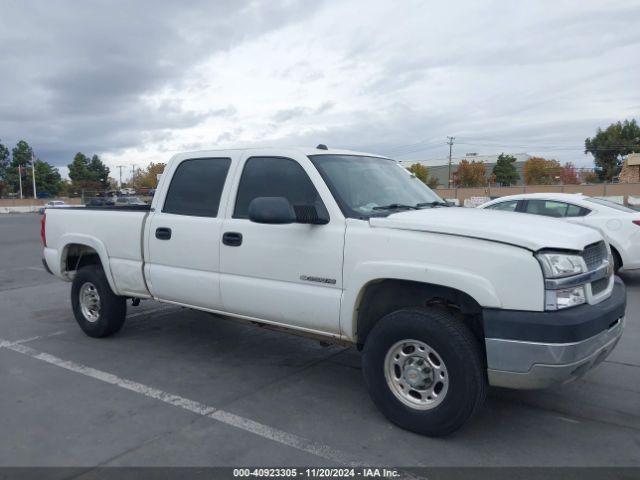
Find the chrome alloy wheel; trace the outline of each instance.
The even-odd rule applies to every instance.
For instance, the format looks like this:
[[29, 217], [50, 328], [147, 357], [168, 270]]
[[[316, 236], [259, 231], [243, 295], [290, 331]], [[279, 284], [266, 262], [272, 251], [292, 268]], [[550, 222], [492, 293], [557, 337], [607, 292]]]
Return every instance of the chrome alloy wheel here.
[[420, 410], [426, 410], [431, 409], [439, 405], [447, 394], [449, 382], [447, 369], [441, 357], [433, 348], [421, 341], [407, 339], [395, 343], [388, 351], [384, 362], [385, 378], [390, 389], [399, 400], [409, 407]]
[[100, 309], [101, 305], [100, 298], [98, 291], [94, 284], [90, 282], [86, 282], [81, 287], [79, 291], [79, 301], [82, 313], [84, 317], [87, 321], [92, 323], [98, 321], [100, 314]]

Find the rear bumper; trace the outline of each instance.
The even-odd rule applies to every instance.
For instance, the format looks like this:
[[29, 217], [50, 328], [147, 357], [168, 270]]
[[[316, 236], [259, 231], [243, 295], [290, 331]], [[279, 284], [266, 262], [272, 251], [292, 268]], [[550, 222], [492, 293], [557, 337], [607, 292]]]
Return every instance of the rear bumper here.
[[[613, 293], [610, 298], [596, 305], [585, 305], [564, 311], [546, 312], [522, 312], [492, 311], [501, 312], [494, 316], [491, 311], [485, 311], [484, 318], [486, 339], [487, 367], [489, 383], [494, 386], [521, 389], [535, 389], [548, 387], [577, 379], [605, 359], [617, 344], [624, 328], [624, 314], [626, 306], [626, 294], [622, 281], [616, 277]], [[504, 313], [508, 313], [514, 325], [508, 326]], [[503, 332], [502, 337], [487, 335], [487, 332]]]
[[45, 258], [43, 256], [42, 261], [43, 265], [46, 272], [52, 275], [53, 275], [53, 273], [49, 267]]

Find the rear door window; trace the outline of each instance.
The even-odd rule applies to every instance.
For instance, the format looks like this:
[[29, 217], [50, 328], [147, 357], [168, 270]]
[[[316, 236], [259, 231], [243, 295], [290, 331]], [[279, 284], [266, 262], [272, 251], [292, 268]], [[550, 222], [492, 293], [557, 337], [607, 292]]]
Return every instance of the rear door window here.
[[162, 212], [183, 215], [209, 217], [217, 217], [219, 205], [222, 192], [231, 162], [230, 158], [205, 158], [203, 159], [192, 159], [183, 161], [177, 168], [172, 178]]
[[563, 202], [551, 200], [533, 200], [529, 199], [527, 203], [525, 210], [528, 214], [529, 213], [558, 218], [567, 217], [577, 217], [586, 215], [590, 211], [579, 206]]

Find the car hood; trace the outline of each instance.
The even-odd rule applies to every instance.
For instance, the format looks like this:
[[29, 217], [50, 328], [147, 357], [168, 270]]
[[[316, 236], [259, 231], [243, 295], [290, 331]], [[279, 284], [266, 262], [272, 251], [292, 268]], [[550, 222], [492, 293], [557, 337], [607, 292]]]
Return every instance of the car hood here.
[[369, 222], [373, 228], [390, 228], [470, 237], [515, 245], [535, 251], [547, 248], [558, 249], [582, 250], [585, 246], [602, 240], [602, 236], [595, 230], [590, 228], [536, 215], [469, 208], [449, 207], [451, 208], [433, 208], [398, 212], [385, 217], [370, 217]]

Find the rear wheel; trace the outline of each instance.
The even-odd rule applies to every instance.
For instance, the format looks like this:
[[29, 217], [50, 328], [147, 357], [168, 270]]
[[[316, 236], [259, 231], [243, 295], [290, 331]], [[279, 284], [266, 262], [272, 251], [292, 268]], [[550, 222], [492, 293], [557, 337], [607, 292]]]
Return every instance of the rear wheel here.
[[481, 407], [485, 399], [487, 387], [485, 362], [479, 343], [470, 330], [449, 312], [432, 308], [407, 308], [388, 314], [379, 321], [368, 336], [363, 351], [363, 372], [370, 395], [378, 408], [389, 420], [403, 428], [428, 436], [442, 436], [454, 432], [470, 419]]
[[92, 337], [106, 337], [118, 332], [122, 327], [126, 318], [126, 298], [115, 295], [111, 289], [103, 271], [99, 266], [89, 265], [77, 271], [72, 284], [71, 295], [71, 301], [75, 318], [84, 333]]

